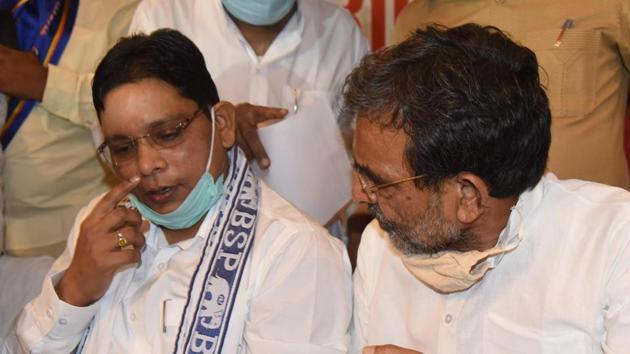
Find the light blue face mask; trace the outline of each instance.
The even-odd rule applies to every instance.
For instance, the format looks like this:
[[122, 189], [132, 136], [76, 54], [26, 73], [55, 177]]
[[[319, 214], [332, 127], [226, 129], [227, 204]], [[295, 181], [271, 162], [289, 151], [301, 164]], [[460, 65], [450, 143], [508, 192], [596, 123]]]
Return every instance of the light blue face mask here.
[[137, 209], [143, 217], [149, 220], [154, 224], [173, 230], [184, 229], [190, 227], [199, 221], [219, 200], [224, 192], [224, 180], [222, 174], [215, 182], [209, 171], [212, 159], [215, 134], [215, 115], [213, 107], [211, 110], [212, 132], [210, 151], [205, 171], [193, 189], [177, 209], [167, 214], [162, 214], [155, 211], [140, 201], [131, 193], [129, 197], [132, 206]]
[[261, 26], [275, 24], [285, 16], [287, 15], [294, 5], [296, 0], [222, 0], [223, 5], [229, 13], [240, 20], [253, 25]]

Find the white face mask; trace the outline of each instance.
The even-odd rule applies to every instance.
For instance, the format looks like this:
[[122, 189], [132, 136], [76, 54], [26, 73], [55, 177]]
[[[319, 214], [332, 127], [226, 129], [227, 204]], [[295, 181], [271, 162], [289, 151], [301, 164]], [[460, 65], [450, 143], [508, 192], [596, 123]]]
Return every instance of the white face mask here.
[[[427, 255], [419, 255], [401, 256], [402, 261], [407, 270], [419, 280], [438, 292], [447, 294], [462, 291], [468, 289], [481, 280], [486, 273], [498, 265], [502, 255], [514, 250], [519, 246], [521, 239], [521, 231], [519, 226], [518, 236], [512, 239], [507, 245], [497, 246], [481, 252], [475, 250], [466, 252], [446, 251], [431, 256]], [[513, 212], [517, 212], [520, 220], [520, 212], [513, 207]], [[509, 233], [509, 223], [505, 230]], [[519, 221], [522, 228], [522, 220]], [[488, 259], [495, 256], [495, 259]]]

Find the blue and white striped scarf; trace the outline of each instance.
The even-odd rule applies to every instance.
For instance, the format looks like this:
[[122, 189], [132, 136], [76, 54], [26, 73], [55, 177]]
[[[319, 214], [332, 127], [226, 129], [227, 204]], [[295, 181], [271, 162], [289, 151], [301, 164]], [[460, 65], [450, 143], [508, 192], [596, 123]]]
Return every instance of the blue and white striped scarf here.
[[217, 218], [206, 241], [204, 251], [191, 280], [187, 303], [183, 312], [175, 346], [174, 353], [221, 353], [230, 318], [245, 265], [253, 244], [259, 204], [258, 181], [254, 176], [244, 155], [239, 149], [235, 148], [231, 153], [230, 172], [227, 179], [226, 190]]

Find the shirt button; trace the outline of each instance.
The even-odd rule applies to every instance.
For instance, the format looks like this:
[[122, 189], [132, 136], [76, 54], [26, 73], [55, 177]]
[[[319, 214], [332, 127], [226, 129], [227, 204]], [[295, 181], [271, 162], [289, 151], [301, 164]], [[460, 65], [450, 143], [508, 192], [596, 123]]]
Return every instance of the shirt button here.
[[166, 263], [160, 263], [158, 264], [158, 268], [160, 271], [164, 270], [166, 265], [164, 264]]
[[135, 313], [131, 313], [130, 315], [130, 319], [132, 322], [135, 321], [136, 317]]
[[52, 318], [53, 316], [53, 311], [50, 307], [49, 309], [47, 309], [46, 313], [49, 318]]
[[450, 324], [452, 322], [453, 318], [454, 317], [450, 314], [447, 314], [445, 317], [445, 323]]
[[64, 318], [60, 318], [62, 319], [59, 319], [58, 323], [63, 326], [64, 325], [68, 324], [67, 323], [67, 320]]

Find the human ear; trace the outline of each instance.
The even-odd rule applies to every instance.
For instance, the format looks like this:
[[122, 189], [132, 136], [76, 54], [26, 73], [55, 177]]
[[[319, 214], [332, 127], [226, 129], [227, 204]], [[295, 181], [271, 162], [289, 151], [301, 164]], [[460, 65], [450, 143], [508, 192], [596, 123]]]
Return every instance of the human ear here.
[[217, 133], [221, 140], [222, 145], [226, 150], [231, 148], [234, 144], [236, 140], [235, 110], [235, 107], [229, 102], [225, 101], [221, 101], [214, 105], [216, 125]]
[[458, 221], [464, 224], [471, 224], [477, 220], [485, 211], [485, 201], [489, 198], [488, 187], [482, 179], [476, 175], [468, 172], [462, 172], [456, 176], [455, 181], [457, 200], [457, 213], [456, 213]]

